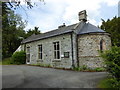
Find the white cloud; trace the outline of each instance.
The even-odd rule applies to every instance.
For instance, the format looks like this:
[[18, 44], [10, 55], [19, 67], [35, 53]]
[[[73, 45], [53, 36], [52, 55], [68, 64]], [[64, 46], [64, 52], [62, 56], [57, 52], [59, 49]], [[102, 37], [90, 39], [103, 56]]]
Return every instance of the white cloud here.
[[[28, 10], [29, 21], [30, 21], [27, 27], [28, 28], [26, 29], [31, 28], [35, 26], [39, 26], [42, 31], [43, 32], [53, 29], [57, 28], [57, 26], [63, 23], [70, 24], [77, 23], [78, 21], [78, 12], [82, 10], [87, 10], [88, 20], [91, 23], [95, 25], [97, 24], [97, 25], [101, 22], [97, 22], [96, 19], [97, 18], [100, 16], [101, 10], [99, 9], [104, 8], [102, 5], [103, 3], [109, 6], [113, 6], [117, 4], [119, 0], [45, 0], [45, 5], [40, 4], [41, 2], [37, 4], [38, 6], [39, 7], [35, 7], [31, 10]], [[34, 2], [38, 2], [40, 0], [31, 0]]]
[[117, 5], [119, 0], [103, 0], [103, 2], [107, 3], [108, 6], [112, 6]]

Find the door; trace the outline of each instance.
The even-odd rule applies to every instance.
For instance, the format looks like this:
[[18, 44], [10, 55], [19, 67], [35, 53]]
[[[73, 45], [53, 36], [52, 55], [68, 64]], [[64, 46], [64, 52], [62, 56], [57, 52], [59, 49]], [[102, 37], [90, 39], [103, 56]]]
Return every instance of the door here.
[[29, 64], [30, 64], [30, 47], [27, 47], [26, 58], [26, 63]]

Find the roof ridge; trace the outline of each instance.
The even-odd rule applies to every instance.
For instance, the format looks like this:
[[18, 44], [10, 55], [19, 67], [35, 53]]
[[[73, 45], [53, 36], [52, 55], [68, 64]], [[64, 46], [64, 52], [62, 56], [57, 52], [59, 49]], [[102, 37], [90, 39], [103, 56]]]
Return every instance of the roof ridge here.
[[[75, 25], [75, 24], [72, 24], [61, 28], [59, 28], [52, 30], [45, 32], [46, 33], [58, 30], [64, 28], [69, 27]], [[79, 23], [75, 23], [77, 24]], [[42, 34], [44, 34], [43, 32]]]

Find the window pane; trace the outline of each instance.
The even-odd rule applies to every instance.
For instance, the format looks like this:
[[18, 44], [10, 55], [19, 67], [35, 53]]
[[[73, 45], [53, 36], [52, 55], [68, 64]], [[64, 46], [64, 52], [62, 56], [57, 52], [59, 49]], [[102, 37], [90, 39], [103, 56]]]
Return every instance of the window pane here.
[[42, 59], [42, 45], [38, 45], [38, 59]]
[[59, 42], [55, 42], [53, 43], [54, 45], [54, 59], [60, 59], [60, 47]]
[[39, 53], [38, 56], [39, 59], [42, 59], [42, 53]]
[[27, 53], [30, 53], [30, 47], [27, 47]]
[[56, 59], [56, 51], [54, 51], [54, 59]]
[[39, 45], [38, 48], [39, 48], [39, 52], [42, 52], [42, 45]]
[[64, 56], [65, 58], [69, 58], [69, 52], [64, 52]]
[[42, 53], [42, 44], [40, 50]]
[[54, 50], [56, 50], [56, 42], [54, 45]]
[[27, 54], [26, 56], [27, 62], [30, 62], [30, 54]]
[[40, 59], [42, 59], [42, 53], [40, 53]]
[[59, 50], [59, 43], [57, 43], [57, 50]]
[[57, 59], [60, 59], [60, 53], [61, 52], [57, 51]]
[[38, 54], [38, 58], [40, 59], [40, 54]]
[[100, 44], [100, 49], [102, 52], [103, 48], [103, 41], [101, 39]]

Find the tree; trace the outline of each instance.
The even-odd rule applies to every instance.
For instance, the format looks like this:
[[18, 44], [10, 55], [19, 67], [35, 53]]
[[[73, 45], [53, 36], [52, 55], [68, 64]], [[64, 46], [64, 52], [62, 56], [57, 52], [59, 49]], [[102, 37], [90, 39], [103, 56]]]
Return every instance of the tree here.
[[12, 11], [10, 7], [8, 7], [8, 3], [4, 3], [6, 2], [2, 3], [2, 56], [3, 54], [2, 58], [4, 58], [11, 57], [11, 56], [16, 49], [18, 48], [21, 43], [22, 40], [32, 35], [33, 34], [40, 34], [40, 30], [37, 29], [40, 27], [36, 27], [33, 29], [31, 29], [27, 32], [26, 33], [24, 29], [26, 25], [26, 22], [23, 22], [21, 16], [17, 14], [15, 14], [13, 10]]
[[111, 35], [112, 45], [115, 47], [113, 47], [109, 50], [106, 51], [102, 53], [102, 57], [105, 59], [106, 67], [107, 71], [112, 75], [112, 79], [109, 80], [110, 85], [114, 88], [120, 88], [120, 17], [116, 18], [118, 17], [114, 17], [114, 18], [110, 20], [109, 18], [107, 21], [106, 21], [102, 19], [102, 25], [99, 27], [109, 33]]
[[102, 18], [102, 25], [99, 27], [102, 29], [109, 33], [110, 33], [112, 42], [112, 45], [115, 45], [120, 46], [120, 17], [116, 18], [118, 17], [114, 17], [114, 18], [110, 20], [109, 18], [107, 21], [104, 21]]
[[[22, 1], [18, 0], [13, 2], [8, 2], [8, 3], [11, 7], [12, 8], [16, 9], [16, 8], [21, 6], [21, 2]], [[24, 0], [24, 3], [28, 6], [26, 7], [31, 9], [35, 4], [35, 2], [33, 5], [31, 0]], [[44, 0], [39, 0], [40, 2], [44, 2]]]
[[111, 83], [113, 84], [111, 84], [113, 88], [120, 88], [120, 47], [115, 46], [113, 47], [109, 50], [106, 51], [101, 54], [101, 55], [104, 59], [106, 64], [106, 70], [111, 74], [113, 79], [112, 79]]
[[2, 2], [2, 48], [3, 46], [2, 52], [3, 58], [8, 57], [10, 57], [12, 54], [18, 47], [19, 46], [22, 39], [23, 38], [20, 38], [25, 36], [25, 31], [23, 29], [25, 28], [25, 24], [22, 20], [22, 18], [18, 15], [13, 13], [15, 12], [11, 10], [7, 5], [8, 4], [4, 2], [3, 4]]
[[25, 37], [27, 38], [28, 37], [32, 35], [33, 34], [35, 34], [36, 35], [41, 33], [39, 29], [39, 27], [34, 27], [34, 29], [29, 29], [27, 32]]

